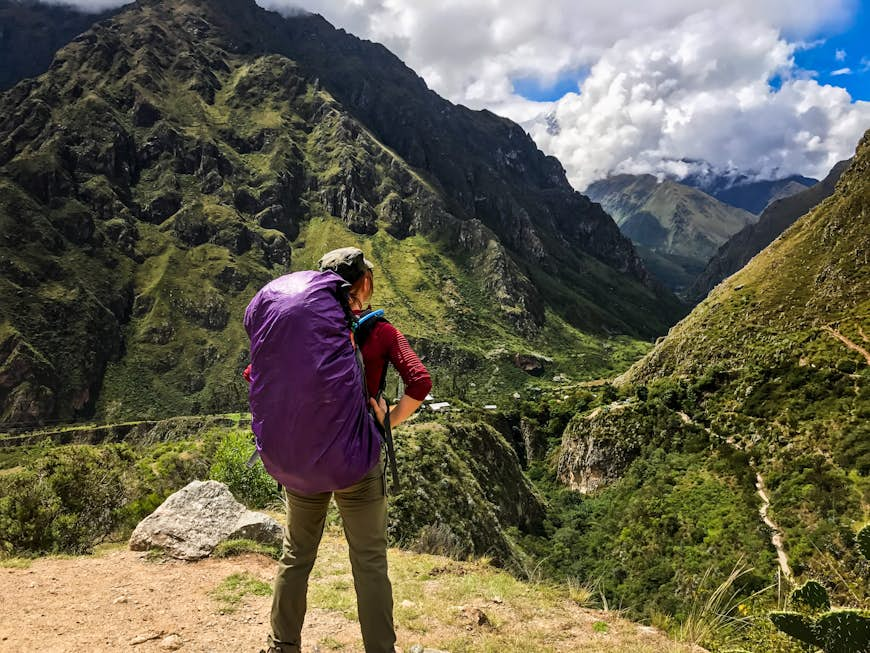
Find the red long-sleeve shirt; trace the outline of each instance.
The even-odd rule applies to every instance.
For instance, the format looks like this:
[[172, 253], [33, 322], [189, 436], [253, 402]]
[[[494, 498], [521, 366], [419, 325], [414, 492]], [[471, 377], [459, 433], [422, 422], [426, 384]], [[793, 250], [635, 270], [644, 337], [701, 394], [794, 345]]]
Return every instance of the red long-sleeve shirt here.
[[376, 395], [385, 366], [392, 363], [402, 379], [405, 386], [405, 395], [422, 402], [431, 389], [432, 384], [429, 372], [412, 349], [404, 335], [394, 326], [388, 322], [378, 321], [361, 349], [365, 368], [367, 386], [371, 397]]
[[[431, 389], [432, 384], [429, 372], [412, 349], [404, 335], [394, 326], [388, 322], [378, 321], [361, 349], [365, 367], [366, 383], [371, 397], [376, 395], [382, 374], [386, 365], [393, 364], [405, 384], [405, 393], [410, 397], [419, 401], [423, 401]], [[250, 383], [250, 363], [243, 372], [244, 378]]]

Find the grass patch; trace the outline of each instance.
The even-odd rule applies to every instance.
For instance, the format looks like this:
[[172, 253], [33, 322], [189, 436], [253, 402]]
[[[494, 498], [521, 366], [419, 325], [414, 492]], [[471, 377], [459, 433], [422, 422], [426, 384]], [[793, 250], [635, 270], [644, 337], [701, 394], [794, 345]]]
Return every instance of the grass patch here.
[[248, 572], [230, 574], [219, 586], [209, 593], [219, 604], [221, 611], [227, 613], [236, 611], [241, 605], [246, 596], [269, 596], [272, 592], [271, 585], [257, 578]]
[[226, 558], [249, 553], [261, 554], [277, 560], [281, 554], [281, 547], [268, 545], [245, 539], [235, 539], [222, 542], [214, 549], [211, 555], [217, 558]]

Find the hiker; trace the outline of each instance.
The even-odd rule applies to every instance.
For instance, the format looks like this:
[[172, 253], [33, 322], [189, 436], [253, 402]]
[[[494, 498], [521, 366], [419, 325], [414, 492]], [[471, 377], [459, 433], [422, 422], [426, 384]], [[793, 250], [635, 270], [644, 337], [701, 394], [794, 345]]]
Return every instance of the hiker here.
[[[313, 283], [341, 283], [341, 278], [349, 285], [346, 308], [355, 319], [352, 341], [358, 344], [364, 366], [364, 376], [371, 416], [358, 423], [341, 418], [317, 427], [321, 432], [309, 434], [314, 442], [330, 442], [337, 424], [344, 426], [350, 421], [361, 433], [353, 439], [354, 446], [324, 454], [358, 460], [334, 460], [335, 478], [341, 478], [341, 470], [363, 461], [368, 470], [347, 483], [308, 478], [283, 477], [287, 514], [283, 551], [274, 585], [268, 653], [299, 653], [308, 582], [324, 527], [329, 501], [334, 496], [340, 512], [349, 548], [361, 630], [366, 653], [393, 653], [395, 640], [392, 589], [388, 575], [386, 551], [387, 487], [385, 453], [376, 436], [373, 447], [365, 443], [375, 419], [384, 435], [411, 415], [422, 403], [431, 388], [429, 373], [409, 345], [404, 335], [384, 318], [382, 311], [372, 312], [369, 303], [374, 290], [372, 265], [358, 248], [343, 248], [326, 253], [319, 262], [320, 272], [331, 271], [340, 276], [297, 273]], [[397, 370], [405, 385], [405, 393], [391, 411], [382, 396], [389, 364]], [[251, 336], [257, 307], [254, 299], [246, 314], [246, 328]], [[247, 380], [257, 379], [256, 358], [244, 373]], [[295, 455], [321, 455], [321, 451], [310, 451], [293, 443]], [[286, 401], [316, 403], [317, 397], [288, 396]], [[258, 403], [256, 416], [252, 384], [252, 414], [255, 423], [264, 410]], [[268, 470], [274, 464], [263, 449], [261, 453]], [[293, 363], [288, 361], [285, 375], [295, 375]], [[317, 392], [330, 393], [331, 387], [322, 387]], [[279, 378], [273, 377], [270, 383], [282, 383]], [[295, 460], [300, 469], [306, 465]]]

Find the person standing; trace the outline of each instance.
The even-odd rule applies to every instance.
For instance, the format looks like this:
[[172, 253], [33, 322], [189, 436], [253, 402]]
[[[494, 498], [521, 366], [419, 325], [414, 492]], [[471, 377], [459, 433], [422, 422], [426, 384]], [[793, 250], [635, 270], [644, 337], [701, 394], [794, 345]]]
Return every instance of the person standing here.
[[[393, 653], [396, 639], [393, 618], [393, 600], [387, 565], [387, 497], [384, 453], [382, 449], [375, 466], [357, 482], [336, 491], [307, 494], [285, 487], [287, 518], [283, 548], [274, 585], [268, 653], [299, 653], [301, 644], [301, 632], [307, 605], [308, 580], [322, 535], [330, 499], [334, 496], [339, 509], [349, 549], [361, 630], [366, 653]], [[350, 284], [348, 295], [349, 308], [359, 321], [368, 321], [365, 339], [359, 342], [372, 414], [382, 427], [386, 418], [391, 428], [396, 427], [417, 410], [431, 389], [430, 375], [402, 333], [379, 315], [363, 320], [371, 311], [369, 304], [374, 288], [372, 265], [358, 248], [342, 248], [326, 253], [319, 262], [320, 271], [332, 270]], [[387, 416], [386, 403], [380, 395], [387, 367], [391, 363], [398, 372], [405, 385], [404, 394]]]

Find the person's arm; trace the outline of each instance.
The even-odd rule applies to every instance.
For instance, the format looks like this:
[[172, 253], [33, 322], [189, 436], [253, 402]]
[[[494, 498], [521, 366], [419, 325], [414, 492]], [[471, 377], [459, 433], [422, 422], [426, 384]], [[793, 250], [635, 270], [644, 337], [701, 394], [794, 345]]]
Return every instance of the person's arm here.
[[[387, 351], [388, 360], [396, 369], [403, 381], [405, 388], [405, 392], [397, 404], [390, 409], [390, 427], [394, 428], [403, 422], [418, 409], [425, 399], [432, 387], [431, 378], [428, 371], [410, 346], [405, 336], [392, 325], [384, 322], [382, 329], [390, 341]], [[372, 407], [379, 422], [383, 424], [386, 405], [383, 400], [378, 404], [372, 399]]]
[[[416, 411], [423, 402], [404, 394], [396, 405], [392, 406], [390, 410], [390, 427], [395, 428]], [[380, 403], [375, 402], [375, 398], [370, 398], [370, 404], [379, 423], [383, 426], [386, 410], [386, 402], [384, 398], [381, 398]]]

